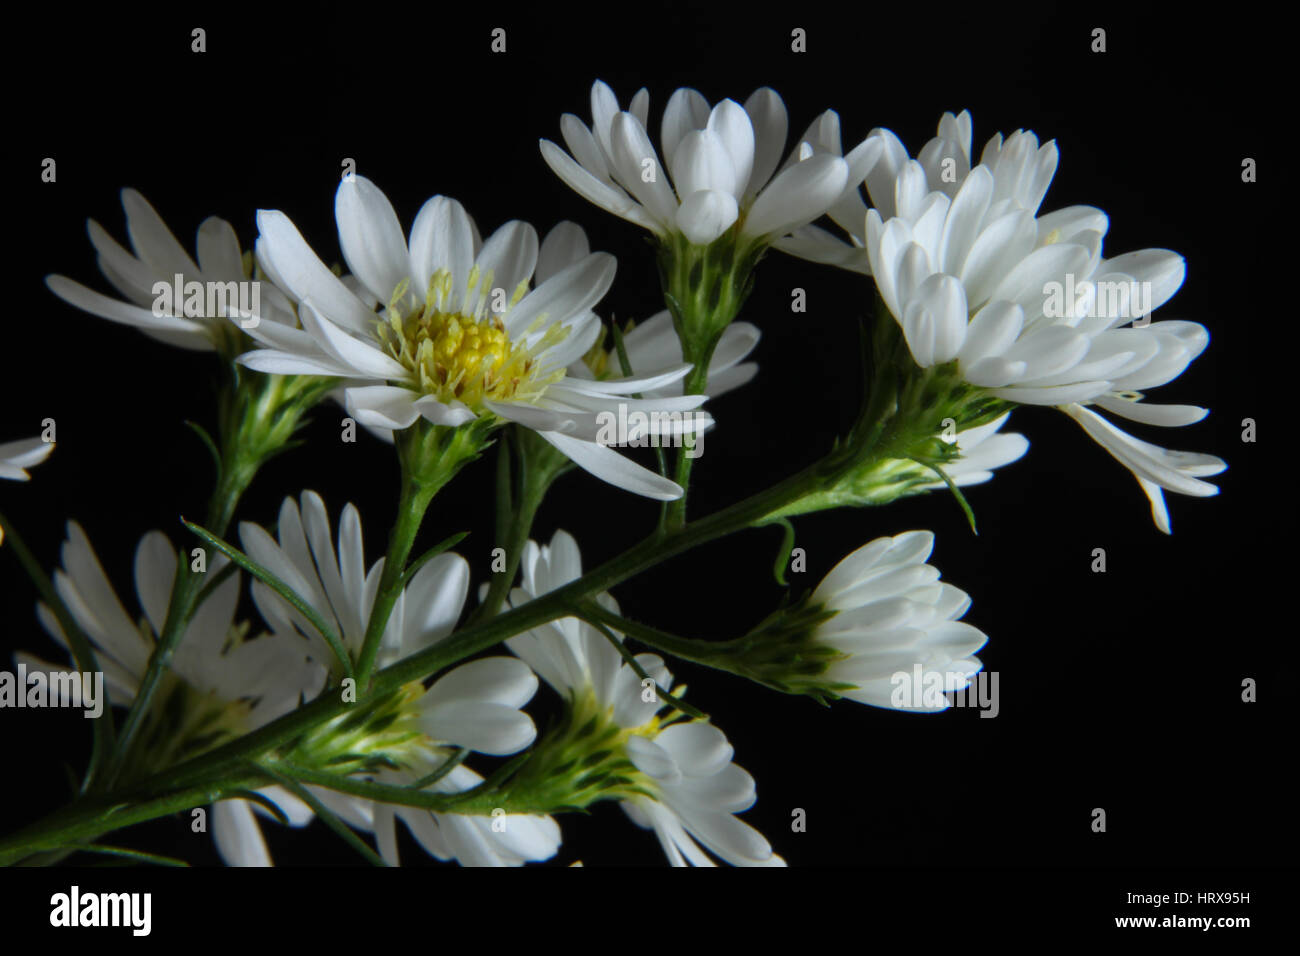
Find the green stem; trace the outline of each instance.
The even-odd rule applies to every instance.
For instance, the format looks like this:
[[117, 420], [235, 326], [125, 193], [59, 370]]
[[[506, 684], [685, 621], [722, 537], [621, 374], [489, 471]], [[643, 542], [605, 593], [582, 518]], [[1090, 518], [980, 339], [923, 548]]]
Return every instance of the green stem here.
[[[204, 527], [223, 539], [241, 498], [265, 462], [294, 444], [292, 439], [304, 416], [329, 390], [336, 380], [311, 376], [266, 375], [248, 371], [232, 360], [225, 367], [225, 378], [218, 399], [219, 450], [216, 487], [210, 497]], [[130, 750], [144, 722], [165, 671], [205, 591], [202, 575], [192, 570], [191, 562], [182, 558], [178, 565], [164, 625], [121, 729], [104, 782], [111, 787], [129, 761]], [[196, 426], [192, 426], [211, 450], [215, 444]]]
[[101, 794], [91, 799], [77, 801], [0, 842], [0, 866], [13, 865], [41, 851], [66, 850], [78, 843], [93, 841], [103, 834], [133, 825], [213, 803], [220, 799], [230, 790], [239, 788], [247, 781], [235, 779], [216, 784], [207, 784], [169, 792], [160, 796], [145, 798], [138, 803], [130, 804], [124, 794], [113, 797]]
[[394, 435], [401, 471], [401, 489], [397, 516], [390, 533], [384, 568], [355, 669], [358, 697], [368, 691], [375, 663], [392, 609], [406, 582], [407, 561], [425, 514], [432, 499], [464, 466], [478, 457], [486, 446], [494, 423], [485, 417], [459, 427], [435, 426], [421, 420]]
[[[684, 384], [684, 394], [704, 394], [708, 379], [708, 369], [715, 349], [727, 327], [736, 317], [752, 286], [752, 271], [766, 248], [763, 242], [743, 238], [740, 221], [713, 242], [704, 246], [691, 244], [681, 235], [661, 243], [658, 258], [665, 302], [672, 315], [685, 360], [694, 366]], [[684, 489], [682, 496], [668, 505], [664, 523], [669, 532], [681, 528], [685, 523], [688, 486], [693, 461], [682, 447], [678, 453], [675, 481]]]
[[[681, 497], [667, 504], [663, 521], [664, 527], [668, 530], [677, 530], [685, 524], [687, 502], [692, 466], [696, 456], [691, 456], [684, 442], [677, 453], [675, 481], [682, 489]], [[694, 367], [685, 380], [683, 388], [685, 394], [695, 395], [704, 394], [707, 384], [709, 366], [716, 341], [708, 345], [701, 355], [688, 359], [694, 362]]]
[[[510, 637], [571, 613], [574, 605], [694, 547], [759, 523], [774, 511], [834, 479], [848, 457], [859, 459], [871, 450], [843, 446], [820, 461], [761, 492], [666, 535], [655, 534], [569, 584], [501, 614], [473, 622], [443, 641], [376, 672], [369, 691], [377, 696], [439, 672]], [[288, 745], [314, 727], [336, 717], [353, 705], [342, 701], [339, 694], [327, 691], [315, 700], [249, 734], [138, 782], [137, 793], [176, 792], [210, 794], [230, 785], [229, 778], [245, 779], [247, 763]], [[29, 854], [35, 849], [66, 845], [72, 838], [96, 836], [125, 824], [163, 815], [211, 799], [190, 797], [179, 801], [165, 796], [153, 797], [131, 809], [129, 819], [114, 817], [110, 822], [93, 821], [94, 811], [77, 804], [0, 841], [0, 865]]]
[[[143, 723], [159, 684], [197, 606], [197, 598], [203, 588], [204, 581], [201, 573], [192, 570], [192, 563], [182, 554], [177, 569], [165, 622], [120, 732], [107, 780], [110, 785], [116, 780], [126, 762], [131, 747]], [[251, 482], [257, 470], [256, 464], [240, 462], [236, 451], [233, 465], [220, 469], [217, 487], [210, 501], [205, 526], [220, 538], [224, 536], [239, 500]]]
[[367, 688], [371, 672], [393, 607], [401, 591], [405, 567], [425, 513], [434, 495], [441, 486], [422, 485], [404, 471], [397, 518], [390, 533], [389, 543], [379, 587], [356, 668], [357, 689]]
[[681, 659], [722, 670], [728, 670], [718, 664], [716, 659], [729, 653], [737, 646], [739, 639], [724, 641], [705, 641], [678, 636], [626, 618], [602, 607], [594, 601], [586, 601], [580, 606], [584, 617], [596, 620], [648, 646]]
[[495, 572], [482, 605], [468, 619], [472, 622], [496, 615], [515, 580], [525, 546], [530, 536], [536, 514], [551, 486], [558, 477], [573, 466], [566, 457], [534, 435], [515, 428], [515, 470], [511, 470], [507, 443], [501, 442], [498, 476], [496, 528], [496, 546], [504, 551], [507, 566], [503, 572]]

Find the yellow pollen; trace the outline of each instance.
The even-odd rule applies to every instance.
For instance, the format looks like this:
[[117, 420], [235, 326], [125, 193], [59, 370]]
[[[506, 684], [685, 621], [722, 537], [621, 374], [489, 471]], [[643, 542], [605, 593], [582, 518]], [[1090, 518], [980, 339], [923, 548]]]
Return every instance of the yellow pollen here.
[[603, 379], [606, 375], [610, 363], [611, 353], [604, 348], [604, 341], [607, 329], [602, 325], [597, 340], [583, 357], [582, 361], [592, 373], [595, 379]]
[[[615, 375], [622, 376], [622, 364], [617, 352], [616, 346], [607, 350], [605, 344], [609, 329], [602, 324], [597, 340], [583, 357], [582, 361], [592, 373], [594, 379], [601, 380]], [[628, 320], [622, 330], [622, 335], [625, 336], [635, 328], [636, 322]], [[639, 370], [633, 368], [634, 373]]]
[[[423, 308], [407, 317], [401, 314], [397, 304], [406, 292], [405, 284], [398, 287], [377, 332], [387, 352], [411, 372], [418, 389], [446, 404], [459, 400], [477, 413], [486, 401], [534, 401], [549, 385], [565, 377], [563, 367], [545, 371], [537, 361], [541, 354], [567, 337], [567, 330], [558, 323], [551, 325], [533, 344], [511, 340], [502, 317], [527, 293], [527, 283], [521, 283], [507, 303], [502, 290], [492, 290], [492, 272], [480, 273], [476, 266], [471, 272], [461, 303], [453, 303], [453, 277], [444, 269], [432, 276]], [[525, 332], [529, 336], [544, 324], [541, 315]]]

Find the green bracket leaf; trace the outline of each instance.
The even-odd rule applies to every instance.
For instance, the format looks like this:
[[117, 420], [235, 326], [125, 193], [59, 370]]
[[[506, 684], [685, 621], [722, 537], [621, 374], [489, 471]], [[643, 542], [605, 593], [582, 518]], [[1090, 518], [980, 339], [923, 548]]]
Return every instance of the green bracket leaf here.
[[201, 440], [209, 452], [219, 473], [223, 467], [221, 454], [215, 442], [210, 435], [202, 426], [195, 422], [190, 420], [185, 420], [184, 425], [191, 429]]
[[933, 471], [941, 478], [958, 502], [966, 516], [973, 533], [978, 535], [975, 517], [972, 509], [959, 488], [939, 465], [913, 458], [917, 463]]
[[787, 518], [782, 517], [774, 520], [772, 524], [780, 526], [783, 530], [783, 538], [773, 568], [775, 580], [783, 587], [788, 587], [789, 584], [785, 577], [785, 569], [791, 557], [795, 539], [795, 529]]
[[303, 615], [318, 631], [330, 647], [342, 666], [347, 677], [354, 678], [351, 659], [339, 638], [320, 616], [314, 608], [278, 577], [236, 548], [195, 523], [187, 521], [182, 517], [182, 523], [202, 540], [221, 551], [233, 562], [267, 585]]
[[252, 768], [264, 773], [307, 803], [321, 820], [368, 861], [376, 866], [384, 867], [388, 864], [312, 793], [304, 786], [297, 781], [263, 764], [251, 764]]
[[278, 822], [285, 826], [292, 826], [287, 816], [277, 804], [265, 795], [255, 791], [243, 788], [237, 788], [224, 791], [224, 797], [244, 799], [255, 802], [267, 809], [275, 818]]
[[414, 789], [424, 789], [439, 781], [463, 762], [472, 752], [467, 748], [463, 747], [441, 764], [436, 770], [409, 785]]
[[99, 844], [83, 844], [81, 845], [70, 845], [63, 848], [76, 851], [121, 858], [135, 862], [147, 862], [169, 867], [190, 867], [189, 863], [180, 859], [123, 848]]
[[[649, 680], [653, 681], [637, 661], [635, 657], [613, 633], [598, 619], [588, 613], [581, 607], [573, 607], [575, 614], [600, 631], [611, 643], [642, 681]], [[709, 720], [708, 715], [672, 695], [654, 681], [657, 695], [666, 703], [683, 713], [696, 719]]]
[[403, 573], [398, 584], [399, 589], [405, 588], [411, 579], [420, 568], [430, 560], [455, 546], [469, 534], [469, 532], [461, 532], [452, 535], [435, 545], [410, 564]]

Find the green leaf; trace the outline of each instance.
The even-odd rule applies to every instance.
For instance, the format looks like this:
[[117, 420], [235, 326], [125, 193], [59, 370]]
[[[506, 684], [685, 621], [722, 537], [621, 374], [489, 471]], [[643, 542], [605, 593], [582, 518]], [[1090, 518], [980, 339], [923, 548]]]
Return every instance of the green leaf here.
[[182, 518], [182, 523], [202, 540], [221, 551], [233, 562], [270, 587], [308, 620], [326, 641], [340, 662], [348, 678], [354, 677], [351, 660], [339, 638], [320, 616], [314, 608], [274, 574], [250, 558], [241, 551], [200, 526]]
[[[632, 654], [624, 645], [604, 624], [580, 607], [573, 607], [574, 612], [592, 626], [598, 629], [612, 644], [641, 680], [652, 680]], [[657, 695], [666, 703], [683, 713], [694, 718], [707, 720], [709, 716], [675, 697], [654, 682]]]
[[505, 763], [475, 787], [451, 795], [447, 804], [449, 809], [454, 811], [454, 807], [476, 798], [481, 795], [498, 790], [502, 784], [517, 772], [533, 755], [532, 749], [517, 755]]
[[631, 377], [634, 373], [625, 347], [623, 330], [619, 328], [617, 321], [612, 321], [611, 326], [614, 342], [622, 373], [624, 377]]
[[201, 607], [214, 591], [232, 575], [238, 570], [238, 566], [232, 562], [222, 569], [203, 586], [195, 600], [195, 608]]
[[265, 765], [253, 764], [254, 768], [268, 775], [308, 804], [321, 820], [373, 865], [382, 867], [387, 866], [386, 862], [313, 794], [299, 782]]
[[277, 804], [264, 795], [255, 791], [241, 788], [224, 791], [224, 797], [235, 797], [255, 802], [264, 807], [283, 825], [291, 826], [289, 819]]
[[781, 517], [770, 523], [778, 525], [783, 528], [783, 539], [773, 569], [774, 576], [778, 584], [784, 587], [789, 587], [788, 582], [785, 577], [785, 569], [790, 559], [795, 541], [795, 531], [793, 526], [787, 518]]
[[975, 517], [969, 504], [958, 487], [939, 465], [913, 458], [912, 460], [933, 471], [943, 480], [958, 502], [966, 516], [973, 533], [978, 535]]
[[441, 764], [436, 770], [414, 782], [410, 786], [415, 789], [424, 789], [440, 780], [462, 763], [469, 755], [471, 751], [463, 747]]
[[[403, 573], [397, 586], [399, 590], [405, 588], [411, 579], [426, 562], [455, 546], [469, 534], [469, 532], [461, 532], [452, 535], [435, 545], [410, 564]], [[506, 448], [503, 442], [502, 449]]]
[[195, 422], [187, 419], [184, 424], [192, 430], [201, 440], [211, 455], [218, 472], [222, 470], [222, 458], [219, 450], [215, 442], [210, 435], [202, 426]]
[[135, 862], [148, 862], [169, 867], [190, 867], [187, 862], [180, 859], [124, 848], [98, 844], [83, 844], [64, 847], [76, 851], [121, 858]]

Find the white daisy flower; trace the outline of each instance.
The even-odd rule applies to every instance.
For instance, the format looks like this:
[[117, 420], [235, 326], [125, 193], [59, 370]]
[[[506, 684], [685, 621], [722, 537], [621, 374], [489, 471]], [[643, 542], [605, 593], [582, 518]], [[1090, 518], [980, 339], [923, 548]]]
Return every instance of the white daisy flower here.
[[[106, 296], [66, 277], [50, 274], [45, 283], [58, 297], [80, 309], [106, 319], [137, 328], [153, 338], [181, 348], [202, 351], [230, 351], [237, 337], [231, 320], [247, 326], [262, 320], [292, 326], [296, 324], [292, 303], [268, 283], [257, 281], [251, 255], [243, 253], [232, 225], [217, 217], [209, 217], [200, 224], [196, 241], [197, 263], [178, 241], [159, 215], [139, 192], [124, 188], [120, 196], [126, 212], [130, 251], [121, 246], [95, 220], [88, 220], [88, 231], [102, 274], [126, 301]], [[185, 287], [194, 281], [203, 285], [202, 308]]]
[[[552, 231], [540, 248], [532, 225], [510, 221], [484, 242], [460, 203], [437, 195], [418, 213], [408, 242], [387, 197], [367, 179], [353, 176], [339, 184], [336, 213], [344, 258], [366, 293], [361, 298], [327, 270], [283, 212], [260, 210], [257, 256], [270, 277], [298, 302], [303, 331], [263, 323], [249, 333], [268, 347], [240, 356], [241, 363], [264, 372], [337, 376], [365, 382], [345, 389], [346, 408], [361, 423], [378, 429], [403, 430], [422, 417], [435, 425], [458, 426], [484, 416], [530, 427], [587, 471], [624, 489], [665, 501], [681, 496], [679, 486], [597, 443], [601, 418], [623, 406], [640, 407], [631, 394], [660, 388], [687, 375], [690, 365], [649, 369], [632, 379], [601, 383], [567, 377], [565, 368], [589, 350], [600, 331], [600, 321], [589, 309], [608, 291], [616, 268], [612, 255], [589, 252], [583, 232], [569, 223]], [[703, 396], [653, 399], [653, 410], [668, 414], [698, 408]], [[710, 422], [704, 413], [692, 416], [664, 414], [664, 427], [691, 431]], [[373, 303], [388, 304], [378, 315]]]
[[[139, 769], [160, 769], [250, 732], [294, 709], [313, 680], [312, 668], [302, 651], [301, 641], [269, 635], [247, 640], [247, 625], [235, 622], [241, 579], [236, 571], [197, 608], [172, 657], [138, 741]], [[178, 553], [162, 532], [149, 532], [139, 541], [134, 564], [136, 592], [145, 617], [134, 622], [120, 603], [82, 527], [70, 520], [61, 553], [62, 568], [53, 574], [54, 589], [94, 648], [111, 705], [131, 705], [167, 616]], [[253, 811], [266, 812], [252, 800], [224, 799], [212, 808], [213, 840], [226, 863], [239, 866], [270, 865], [270, 859]], [[277, 786], [257, 791], [282, 808], [293, 825], [302, 826], [313, 817], [309, 809]], [[68, 650], [68, 641], [54, 613], [44, 604], [37, 605], [38, 621], [56, 642]], [[63, 672], [64, 668], [21, 652], [14, 656], [30, 671]], [[216, 554], [207, 574], [219, 574], [227, 560]]]
[[[874, 706], [932, 713], [951, 706], [941, 692], [925, 694], [927, 687], [941, 687], [943, 691], [962, 691], [983, 665], [974, 655], [988, 640], [981, 631], [959, 620], [970, 606], [970, 598], [959, 589], [939, 581], [940, 571], [926, 562], [933, 548], [932, 532], [914, 531], [874, 540], [846, 557], [824, 578], [807, 602], [836, 613], [814, 628], [809, 640], [834, 649], [844, 655], [826, 668], [824, 680], [837, 687], [835, 694]], [[915, 682], [918, 673], [922, 683], [900, 699], [898, 691], [902, 681]]]
[[[537, 733], [531, 718], [520, 709], [536, 693], [537, 678], [520, 659], [498, 655], [463, 664], [437, 679], [426, 691], [419, 681], [404, 687], [385, 714], [396, 718], [375, 721], [381, 729], [373, 733], [366, 727], [340, 734], [332, 723], [312, 734], [307, 747], [312, 753], [379, 754], [402, 769], [364, 773], [381, 782], [408, 785], [432, 772], [460, 747], [491, 756], [513, 754], [531, 745]], [[315, 492], [305, 491], [300, 504], [286, 497], [277, 522], [278, 541], [260, 526], [246, 521], [240, 525], [241, 540], [249, 556], [283, 581], [317, 612], [355, 660], [359, 653], [384, 567], [384, 558], [365, 570], [360, 513], [349, 503], [341, 513], [336, 551], [324, 503]], [[509, 813], [503, 832], [493, 829], [491, 819], [366, 802], [364, 831], [373, 830], [385, 861], [397, 864], [393, 821], [400, 818], [429, 852], [440, 859], [458, 858], [464, 865], [511, 865], [552, 857], [559, 846], [559, 827], [547, 817]], [[381, 668], [449, 637], [459, 619], [469, 587], [469, 564], [458, 554], [447, 552], [432, 558], [417, 571], [393, 607], [376, 660]], [[327, 668], [340, 677], [341, 671], [322, 635], [297, 611], [261, 581], [253, 582], [253, 599], [273, 634], [307, 638], [308, 653], [318, 666], [315, 692], [320, 690]], [[433, 792], [454, 793], [474, 786], [483, 779], [461, 765], [435, 783]]]
[[0, 479], [27, 481], [31, 478], [26, 469], [43, 462], [53, 450], [55, 443], [39, 437], [0, 443]]
[[[640, 826], [654, 829], [672, 865], [715, 865], [701, 846], [732, 865], [784, 865], [761, 834], [735, 816], [752, 806], [756, 798], [753, 777], [732, 762], [733, 750], [722, 731], [705, 722], [658, 716], [665, 705], [643, 687], [642, 680], [598, 630], [575, 618], [563, 618], [508, 640], [507, 645], [570, 703], [569, 726], [591, 727], [609, 761], [623, 764], [629, 791], [620, 803], [630, 818]], [[581, 559], [575, 539], [561, 529], [546, 547], [529, 540], [521, 565], [521, 586], [512, 592], [511, 602], [514, 607], [581, 577]], [[659, 687], [670, 688], [671, 676], [656, 655], [639, 655], [637, 661]], [[610, 610], [618, 608], [612, 597], [604, 593], [599, 601]]]
[[669, 98], [661, 124], [662, 161], [647, 132], [649, 97], [644, 88], [633, 97], [628, 111], [622, 111], [611, 88], [597, 80], [591, 91], [592, 127], [571, 113], [561, 117], [561, 132], [569, 153], [547, 139], [539, 142], [545, 161], [564, 182], [591, 202], [664, 238], [679, 234], [697, 246], [711, 243], [739, 221], [739, 236], [761, 244], [817, 219], [833, 206], [854, 173], [864, 172], [879, 145], [864, 143], [846, 159], [803, 143], [781, 166], [788, 126], [786, 110], [781, 98], [770, 88], [757, 89], [742, 106], [729, 98], [712, 107], [696, 89], [680, 88]]
[[[992, 137], [975, 166], [971, 166], [971, 116], [944, 115], [938, 133], [913, 161], [889, 131], [872, 132], [884, 146], [865, 181], [873, 206], [865, 211], [863, 236], [850, 236], [864, 247], [880, 296], [902, 330], [913, 358], [922, 369], [954, 362], [960, 379], [1006, 401], [1060, 407], [1139, 478], [1161, 531], [1170, 531], [1161, 489], [1200, 496], [1217, 494], [1217, 488], [1198, 478], [1225, 470], [1226, 464], [1214, 456], [1168, 451], [1130, 437], [1085, 407], [1089, 404], [1148, 425], [1181, 426], [1201, 420], [1208, 412], [1196, 406], [1147, 406], [1138, 391], [1164, 384], [1178, 376], [1208, 343], [1208, 332], [1196, 322], [1149, 320], [1148, 316], [1180, 288], [1186, 271], [1181, 255], [1154, 248], [1104, 259], [1101, 244], [1109, 223], [1104, 211], [1077, 205], [1039, 216], [1039, 209], [1056, 170], [1059, 154], [1054, 141], [1041, 145], [1032, 131]], [[805, 232], [797, 254], [809, 254], [811, 233]], [[808, 257], [835, 261], [828, 247]]]
[[[757, 327], [748, 322], [733, 322], [724, 330], [710, 361], [708, 379], [704, 393], [710, 399], [748, 383], [758, 371], [757, 363], [743, 361], [758, 343], [761, 333]], [[638, 369], [671, 366], [683, 361], [682, 348], [669, 311], [663, 310], [623, 334], [624, 346], [634, 377]], [[569, 374], [579, 378], [591, 377], [603, 381], [620, 381], [622, 368], [616, 347], [605, 349], [602, 339], [580, 360], [569, 367]], [[680, 380], [643, 394], [647, 398], [680, 396], [684, 390]]]

